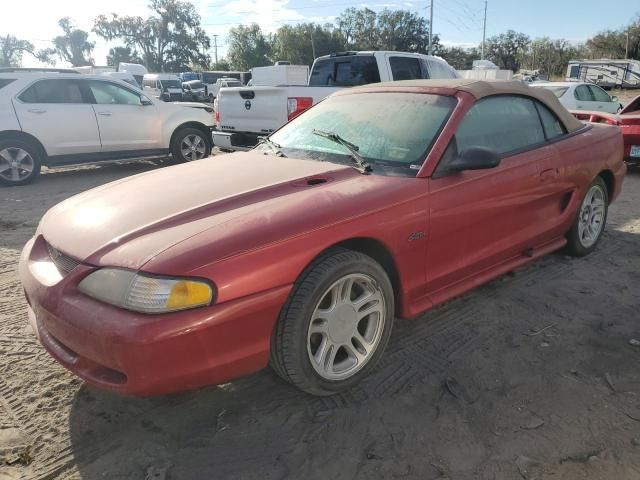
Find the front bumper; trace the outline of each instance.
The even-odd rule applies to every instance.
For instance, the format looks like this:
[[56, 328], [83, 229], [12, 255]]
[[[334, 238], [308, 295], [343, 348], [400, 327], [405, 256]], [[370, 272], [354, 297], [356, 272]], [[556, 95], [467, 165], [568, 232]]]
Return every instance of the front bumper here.
[[29, 306], [29, 319], [42, 345], [58, 362], [90, 384], [124, 394], [155, 395], [180, 391], [211, 384], [217, 384], [258, 371], [268, 364], [271, 334], [281, 308], [292, 286], [281, 287], [218, 305], [168, 314], [150, 315], [132, 312], [96, 301], [77, 291], [76, 284], [96, 267], [81, 264], [64, 276], [60, 275], [49, 258], [43, 237], [36, 237], [26, 244], [20, 262], [20, 274]]

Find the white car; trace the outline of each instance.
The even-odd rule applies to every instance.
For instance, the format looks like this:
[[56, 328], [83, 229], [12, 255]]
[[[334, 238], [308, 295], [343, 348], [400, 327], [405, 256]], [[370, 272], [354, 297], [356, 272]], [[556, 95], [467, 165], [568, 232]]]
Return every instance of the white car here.
[[157, 156], [172, 154], [175, 161], [191, 161], [209, 156], [211, 148], [211, 131], [215, 120], [212, 107], [202, 104], [178, 105], [149, 98], [138, 89], [118, 80], [99, 75], [85, 75], [66, 70], [50, 70], [0, 69], [0, 184], [19, 185], [28, 183], [38, 176], [42, 164], [51, 167], [65, 165]]
[[543, 83], [534, 83], [530, 84], [531, 87], [548, 89], [552, 91], [567, 110], [577, 110], [598, 111], [610, 113], [616, 113], [621, 109], [621, 105], [616, 96], [610, 96], [605, 90], [598, 86], [593, 84], [581, 82], [545, 82]]

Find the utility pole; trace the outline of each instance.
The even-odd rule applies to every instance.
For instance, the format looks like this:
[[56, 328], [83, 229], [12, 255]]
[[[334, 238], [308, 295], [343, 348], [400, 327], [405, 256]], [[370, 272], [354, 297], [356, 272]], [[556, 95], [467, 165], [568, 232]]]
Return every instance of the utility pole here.
[[629, 29], [627, 29], [626, 36], [626, 42], [625, 55], [625, 59], [628, 59], [629, 40]]
[[316, 54], [315, 45], [313, 37], [313, 31], [311, 28], [309, 31], [312, 49], [313, 60], [317, 59], [316, 58]]
[[486, 28], [487, 12], [487, 6], [488, 0], [485, 0], [484, 16], [483, 25], [483, 34], [481, 52], [481, 59], [484, 59], [485, 49]]
[[214, 55], [216, 67], [217, 69], [218, 61], [218, 54], [217, 37], [219, 36], [218, 34], [214, 34], [213, 36], [214, 40]]
[[433, 18], [434, 0], [430, 0], [430, 10], [429, 31], [429, 42], [428, 51], [429, 55], [433, 55], [433, 47], [432, 43], [433, 33]]

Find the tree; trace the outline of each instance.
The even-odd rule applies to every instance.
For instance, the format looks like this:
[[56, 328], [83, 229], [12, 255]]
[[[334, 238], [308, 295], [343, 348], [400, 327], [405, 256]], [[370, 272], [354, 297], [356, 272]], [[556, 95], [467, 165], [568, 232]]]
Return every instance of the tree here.
[[473, 61], [480, 58], [480, 53], [478, 48], [474, 48], [466, 49], [458, 47], [441, 47], [436, 53], [443, 58], [454, 68], [458, 70], [468, 70], [472, 69]]
[[[604, 57], [616, 59], [620, 59], [625, 58], [625, 53], [629, 58], [636, 59], [640, 59], [640, 14], [629, 25], [619, 30], [602, 32], [587, 41], [587, 46], [591, 52], [593, 58], [602, 58]], [[627, 51], [627, 37], [628, 39], [628, 54]]]
[[271, 40], [271, 55], [274, 60], [287, 60], [294, 64], [311, 65], [316, 57], [344, 50], [346, 47], [344, 38], [341, 32], [329, 24], [323, 26], [311, 23], [294, 25], [286, 25], [279, 28]]
[[71, 21], [67, 16], [58, 21], [58, 25], [62, 28], [64, 34], [53, 38], [54, 49], [43, 52], [43, 56], [54, 53], [62, 60], [71, 63], [72, 67], [92, 65], [94, 60], [90, 57], [96, 43], [88, 42], [88, 32], [75, 28]]
[[237, 70], [247, 70], [253, 67], [264, 66], [271, 64], [271, 47], [270, 43], [258, 24], [255, 23], [249, 26], [240, 26], [232, 28], [229, 32], [228, 37], [228, 49], [227, 58], [232, 67]]
[[0, 38], [0, 67], [19, 67], [22, 63], [22, 57], [25, 52], [35, 56], [35, 52], [33, 44], [25, 40], [21, 40], [12, 35], [7, 35]]
[[[361, 9], [349, 8], [339, 16], [337, 22], [338, 28], [345, 40], [347, 49], [364, 50], [392, 50], [426, 53], [428, 46], [429, 29], [427, 21], [418, 15], [410, 11], [385, 9], [378, 13], [366, 8]], [[438, 36], [434, 36], [434, 52], [439, 46]]]
[[519, 62], [521, 66], [533, 70], [538, 70], [550, 76], [564, 76], [568, 63], [571, 59], [587, 57], [588, 53], [583, 45], [574, 45], [566, 39], [551, 39], [547, 37], [543, 37], [532, 41], [520, 54]]
[[178, 71], [188, 69], [191, 64], [206, 66], [209, 62], [207, 52], [210, 47], [210, 39], [201, 26], [201, 18], [197, 13], [193, 4], [176, 0], [151, 0], [149, 7], [154, 14], [146, 19], [129, 16], [120, 17], [114, 13], [109, 17], [101, 15], [96, 18], [93, 30], [101, 37], [109, 41], [119, 39], [129, 48], [140, 51], [145, 65], [150, 71]]
[[520, 68], [520, 63], [523, 53], [528, 46], [530, 39], [527, 35], [510, 30], [506, 32], [487, 39], [487, 45], [488, 59], [492, 60], [496, 65], [503, 69], [509, 69], [515, 72]]
[[143, 63], [142, 59], [138, 56], [137, 52], [129, 47], [114, 47], [109, 50], [107, 57], [107, 65], [117, 68], [121, 62], [128, 63], [132, 63], [141, 64]]

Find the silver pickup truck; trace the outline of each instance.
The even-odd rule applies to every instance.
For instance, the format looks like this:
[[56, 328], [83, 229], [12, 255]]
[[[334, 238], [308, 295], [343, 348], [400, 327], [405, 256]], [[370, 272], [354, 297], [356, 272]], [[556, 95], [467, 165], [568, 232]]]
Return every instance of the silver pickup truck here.
[[249, 150], [256, 145], [260, 137], [267, 136], [296, 116], [339, 89], [378, 82], [430, 78], [442, 79], [459, 77], [456, 71], [442, 58], [420, 54], [389, 51], [364, 51], [337, 53], [317, 58], [312, 67], [307, 86], [258, 86], [221, 89], [216, 99], [216, 129], [213, 134], [214, 145], [223, 150]]

